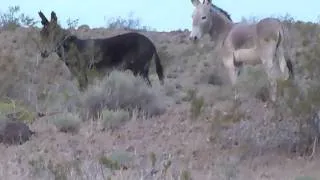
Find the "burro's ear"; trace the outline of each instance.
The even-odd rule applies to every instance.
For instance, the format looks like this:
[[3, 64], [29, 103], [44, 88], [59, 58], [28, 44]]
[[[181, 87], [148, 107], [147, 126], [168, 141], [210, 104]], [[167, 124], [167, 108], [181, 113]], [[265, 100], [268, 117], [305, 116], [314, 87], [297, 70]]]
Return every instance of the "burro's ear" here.
[[46, 18], [44, 14], [40, 11], [38, 13], [41, 19], [41, 24], [44, 26], [48, 25], [49, 23], [48, 19]]
[[56, 23], [57, 23], [57, 17], [55, 12], [53, 10], [51, 13], [51, 22]]
[[200, 4], [200, 1], [198, 0], [191, 0], [191, 2], [195, 7], [199, 5], [197, 4]]

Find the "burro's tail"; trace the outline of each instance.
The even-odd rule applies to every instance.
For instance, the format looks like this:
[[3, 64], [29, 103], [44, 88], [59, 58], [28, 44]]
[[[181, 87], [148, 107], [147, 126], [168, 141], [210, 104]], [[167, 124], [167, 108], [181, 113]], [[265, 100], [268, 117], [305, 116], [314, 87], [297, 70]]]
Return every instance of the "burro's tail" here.
[[163, 67], [162, 67], [159, 56], [155, 48], [154, 54], [154, 58], [156, 67], [156, 71], [159, 79], [160, 80], [160, 84], [163, 85], [164, 83]]
[[[284, 56], [286, 63], [286, 65], [289, 71], [289, 79], [294, 79], [294, 74], [293, 67], [294, 69], [293, 64], [291, 58], [289, 55], [289, 53], [287, 51], [283, 50], [284, 52]], [[283, 45], [284, 45], [286, 40], [287, 40], [289, 39], [285, 38], [285, 31], [283, 26], [280, 31], [279, 31], [277, 44], [276, 45], [276, 51], [279, 51], [280, 49], [281, 48], [285, 48], [280, 46]]]

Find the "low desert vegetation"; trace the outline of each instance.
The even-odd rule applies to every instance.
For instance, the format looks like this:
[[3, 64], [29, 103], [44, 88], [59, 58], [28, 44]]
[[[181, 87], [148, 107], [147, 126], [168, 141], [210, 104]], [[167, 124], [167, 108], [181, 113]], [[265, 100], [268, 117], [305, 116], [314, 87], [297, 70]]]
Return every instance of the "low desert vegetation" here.
[[70, 113], [63, 113], [65, 114], [60, 114], [55, 117], [52, 118], [53, 123], [57, 128], [59, 131], [64, 132], [70, 132], [74, 133], [79, 131], [79, 129], [81, 121], [79, 115]]
[[[158, 32], [150, 27], [142, 25], [139, 19], [131, 15], [125, 18], [119, 17], [107, 19], [105, 28], [90, 29], [88, 25], [79, 25], [79, 20], [68, 19], [68, 29], [82, 37], [110, 36], [121, 33], [134, 30], [149, 36], [155, 43], [165, 70], [165, 86], [159, 85], [152, 62], [150, 76], [153, 86], [149, 88], [142, 78], [134, 76], [131, 71], [122, 71], [114, 70], [107, 74], [99, 74], [94, 70], [89, 73], [89, 86], [84, 92], [80, 91], [76, 79], [60, 59], [54, 54], [43, 60], [39, 54], [40, 43], [37, 21], [20, 12], [19, 6], [9, 7], [8, 12], [0, 13], [0, 120], [15, 120], [29, 125], [35, 134], [29, 141], [19, 146], [10, 146], [0, 145], [3, 154], [1, 157], [0, 176], [9, 179], [121, 179], [204, 179], [203, 173], [212, 172], [212, 179], [254, 179], [258, 173], [262, 172], [259, 165], [277, 167], [271, 159], [267, 161], [258, 158], [266, 157], [286, 158], [311, 155], [313, 139], [320, 135], [319, 122], [315, 118], [320, 106], [319, 82], [320, 24], [316, 23], [297, 21], [289, 16], [280, 17], [281, 21], [287, 25], [291, 42], [288, 46], [294, 65], [295, 81], [279, 81], [279, 101], [274, 104], [269, 104], [268, 81], [261, 66], [243, 68], [236, 87], [230, 86], [214, 45], [210, 41], [197, 45], [188, 42], [188, 31]], [[312, 179], [312, 176], [303, 176], [296, 171], [284, 170], [291, 179]], [[245, 174], [250, 168], [254, 169], [252, 175]], [[262, 162], [255, 168], [251, 167], [256, 161]], [[255, 22], [255, 18], [249, 18], [242, 21]], [[282, 179], [278, 176], [265, 175], [275, 179]]]
[[191, 102], [190, 112], [191, 114], [191, 118], [194, 119], [198, 118], [201, 113], [202, 113], [204, 104], [204, 98], [203, 96], [199, 97], [198, 97], [195, 95], [193, 95]]
[[32, 27], [33, 26], [37, 23], [34, 19], [23, 13], [20, 13], [20, 7], [18, 6], [10, 6], [7, 11], [8, 12], [0, 13], [0, 26], [2, 29], [9, 30], [14, 30], [18, 27], [24, 26], [28, 27]]
[[142, 25], [141, 26], [141, 22], [139, 18], [133, 16], [135, 15], [131, 12], [128, 16], [124, 18], [119, 16], [118, 17], [114, 17], [108, 18], [106, 21], [108, 30], [109, 29], [119, 29], [132, 30], [149, 31], [155, 30], [148, 26]]
[[153, 89], [148, 87], [144, 80], [140, 77], [134, 77], [131, 71], [119, 72], [121, 71], [112, 71], [109, 76], [108, 76], [89, 87], [83, 96], [83, 103], [90, 112], [88, 112], [89, 116], [95, 117], [105, 108], [116, 111], [116, 110], [121, 109], [131, 112], [138, 111], [148, 116], [159, 115], [165, 113], [165, 104], [162, 100], [161, 93], [156, 91], [158, 90], [155, 88]]
[[103, 123], [103, 127], [106, 129], [113, 129], [119, 127], [121, 124], [126, 122], [126, 121], [130, 120], [130, 115], [128, 111], [123, 110], [113, 111], [108, 110], [104, 110], [102, 111]]

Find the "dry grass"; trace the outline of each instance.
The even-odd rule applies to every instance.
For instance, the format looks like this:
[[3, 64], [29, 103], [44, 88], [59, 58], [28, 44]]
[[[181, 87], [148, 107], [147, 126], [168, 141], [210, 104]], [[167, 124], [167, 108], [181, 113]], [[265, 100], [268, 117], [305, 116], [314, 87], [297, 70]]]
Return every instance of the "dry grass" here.
[[[244, 68], [237, 86], [239, 97], [235, 101], [233, 90], [228, 83], [225, 72], [214, 47], [209, 41], [204, 41], [197, 45], [193, 45], [186, 40], [189, 32], [182, 31], [168, 32], [154, 32], [142, 30], [141, 32], [151, 38], [158, 50], [165, 69], [165, 86], [160, 86], [152, 64], [151, 74], [152, 88], [147, 87], [144, 81], [128, 72], [113, 71], [109, 76], [95, 79], [94, 71], [88, 91], [80, 92], [72, 75], [63, 63], [54, 54], [46, 59], [39, 58], [39, 28], [17, 28], [13, 30], [2, 30], [0, 34], [0, 93], [1, 97], [0, 106], [1, 117], [14, 114], [20, 120], [26, 121], [37, 134], [24, 144], [19, 146], [6, 146], [1, 144], [0, 177], [7, 179], [126, 179], [244, 179], [286, 179], [320, 177], [319, 173], [316, 169], [320, 164], [318, 156], [311, 162], [299, 159], [299, 155], [308, 155], [309, 138], [316, 136], [310, 130], [309, 118], [318, 110], [320, 100], [318, 95], [320, 65], [317, 60], [320, 50], [320, 26], [316, 24], [297, 22], [287, 19], [290, 35], [293, 41], [289, 48], [293, 53], [296, 76], [295, 83], [279, 82], [279, 102], [275, 106], [265, 107], [265, 101], [268, 101], [266, 77], [260, 66]], [[115, 29], [91, 29], [85, 26], [75, 29], [76, 25], [72, 24], [71, 30], [82, 38], [95, 37], [109, 37], [127, 31]], [[40, 118], [36, 117], [37, 111], [55, 115]]]

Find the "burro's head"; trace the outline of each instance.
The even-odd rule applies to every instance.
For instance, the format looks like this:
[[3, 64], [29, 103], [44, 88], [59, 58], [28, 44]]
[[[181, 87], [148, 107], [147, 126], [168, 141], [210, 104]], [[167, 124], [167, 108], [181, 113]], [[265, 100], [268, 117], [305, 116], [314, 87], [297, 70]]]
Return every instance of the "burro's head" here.
[[48, 57], [52, 52], [57, 52], [59, 45], [63, 40], [65, 37], [67, 32], [61, 28], [57, 22], [57, 17], [55, 12], [53, 10], [51, 13], [51, 17], [50, 22], [40, 10], [38, 14], [41, 19], [42, 28], [40, 32], [40, 36], [42, 44], [41, 51], [41, 56], [44, 58]]
[[202, 4], [199, 0], [191, 0], [192, 4], [196, 7], [195, 8], [192, 15], [192, 30], [189, 37], [193, 42], [195, 42], [200, 39], [207, 33], [209, 33], [211, 28], [212, 28], [212, 17], [213, 19], [212, 12], [212, 5], [211, 0], [204, 0]]

